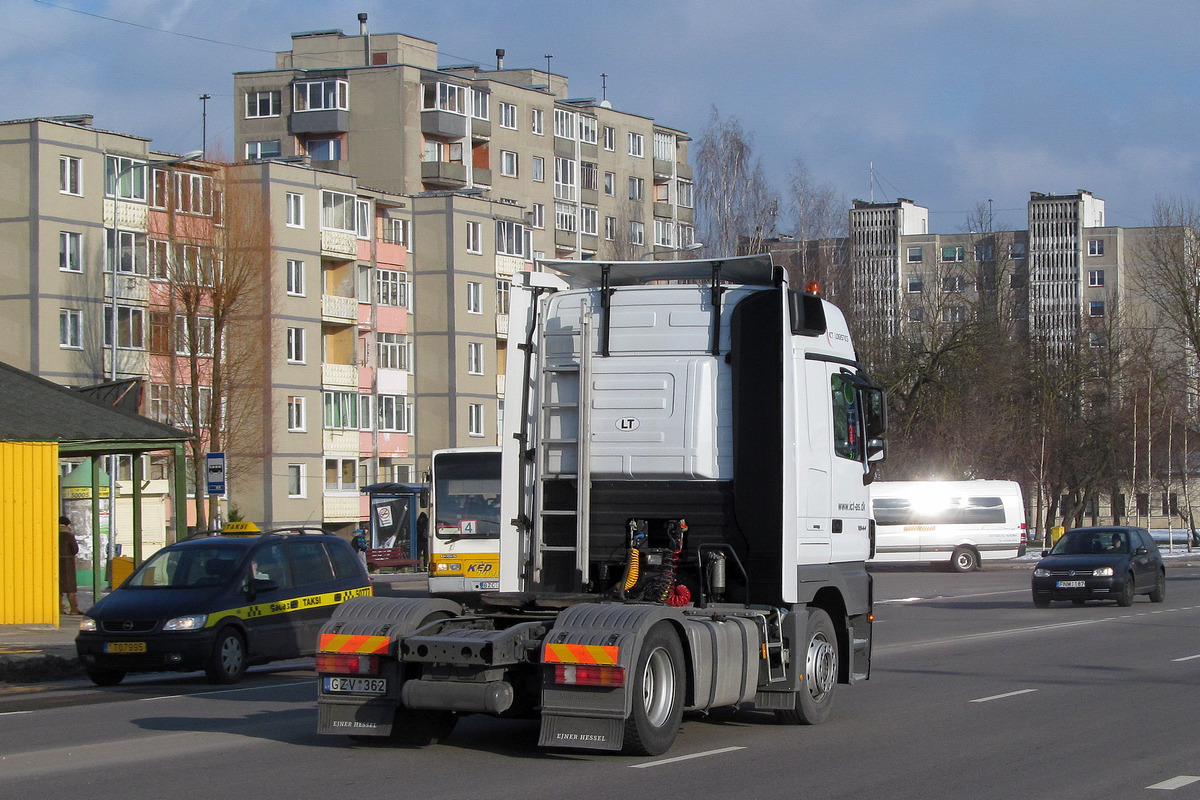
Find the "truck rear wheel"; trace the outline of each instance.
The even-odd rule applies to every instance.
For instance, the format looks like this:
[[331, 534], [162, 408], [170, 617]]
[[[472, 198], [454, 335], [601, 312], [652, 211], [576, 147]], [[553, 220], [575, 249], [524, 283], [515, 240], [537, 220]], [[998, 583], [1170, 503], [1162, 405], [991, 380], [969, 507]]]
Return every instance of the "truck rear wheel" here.
[[[838, 677], [838, 658], [836, 633], [829, 615], [821, 608], [810, 609], [806, 635], [804, 675], [801, 687], [796, 697], [795, 709], [776, 711], [778, 721], [788, 724], [819, 724], [827, 719], [831, 710]], [[797, 648], [792, 649], [795, 657]]]
[[670, 623], [660, 622], [648, 631], [636, 660], [631, 690], [633, 694], [632, 711], [625, 724], [624, 745], [625, 752], [636, 755], [657, 755], [667, 751], [675, 741], [682, 718], [684, 683], [684, 653], [679, 639]]

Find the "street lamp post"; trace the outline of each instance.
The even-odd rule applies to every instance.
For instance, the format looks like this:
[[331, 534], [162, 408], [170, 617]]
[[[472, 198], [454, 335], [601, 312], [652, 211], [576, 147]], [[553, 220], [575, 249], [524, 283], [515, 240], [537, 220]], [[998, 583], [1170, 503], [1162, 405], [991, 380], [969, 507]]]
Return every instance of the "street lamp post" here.
[[[110, 382], [115, 383], [117, 379], [118, 337], [118, 280], [117, 275], [120, 252], [118, 214], [120, 199], [120, 182], [124, 175], [140, 169], [172, 165], [195, 160], [203, 157], [203, 151], [192, 151], [178, 157], [161, 161], [132, 163], [126, 167], [115, 171], [112, 180], [113, 219], [111, 252], [106, 245], [106, 257], [111, 274], [111, 294], [109, 308], [110, 361], [109, 370]], [[110, 570], [115, 553], [116, 523], [116, 461], [109, 457], [109, 525], [106, 555]], [[100, 578], [93, 552], [93, 597], [99, 600]], [[106, 172], [109, 155], [105, 153]]]
[[639, 260], [655, 260], [661, 255], [666, 255], [699, 251], [704, 247], [704, 243], [700, 242], [693, 242], [693, 243], [682, 247], [667, 249], [655, 249], [643, 254]]

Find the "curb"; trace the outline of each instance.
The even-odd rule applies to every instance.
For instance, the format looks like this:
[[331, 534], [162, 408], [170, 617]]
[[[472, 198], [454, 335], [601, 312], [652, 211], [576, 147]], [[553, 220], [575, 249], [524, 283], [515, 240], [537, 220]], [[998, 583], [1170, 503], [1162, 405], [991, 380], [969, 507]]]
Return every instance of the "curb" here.
[[32, 656], [0, 656], [0, 683], [20, 684], [62, 680], [83, 676], [84, 670], [78, 658], [49, 654]]

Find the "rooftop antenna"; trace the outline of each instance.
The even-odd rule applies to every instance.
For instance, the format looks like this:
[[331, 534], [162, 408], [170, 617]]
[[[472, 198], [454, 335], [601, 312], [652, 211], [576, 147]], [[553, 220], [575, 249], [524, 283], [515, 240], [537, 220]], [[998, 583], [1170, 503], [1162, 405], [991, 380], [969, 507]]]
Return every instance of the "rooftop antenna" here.
[[551, 82], [550, 78], [551, 70], [551, 61], [554, 56], [551, 54], [545, 54], [545, 58], [547, 63], [547, 87], [549, 88]]
[[870, 174], [870, 202], [874, 204], [874, 183], [875, 185], [874, 175], [873, 162], [869, 162]]
[[198, 96], [202, 103], [202, 151], [204, 156], [207, 155], [206, 132], [206, 110], [207, 100], [211, 99], [211, 95], [205, 93]]
[[606, 101], [606, 85], [607, 73], [601, 73], [602, 83], [602, 102]]

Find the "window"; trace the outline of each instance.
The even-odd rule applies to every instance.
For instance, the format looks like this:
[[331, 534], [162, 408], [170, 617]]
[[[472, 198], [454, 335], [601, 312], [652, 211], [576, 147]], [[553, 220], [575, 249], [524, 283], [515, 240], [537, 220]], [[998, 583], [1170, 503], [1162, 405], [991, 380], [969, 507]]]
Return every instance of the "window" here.
[[171, 315], [167, 312], [151, 311], [150, 312], [150, 330], [149, 349], [152, 354], [167, 355], [173, 352], [171, 345], [172, 327]]
[[358, 417], [359, 405], [357, 392], [347, 391], [324, 391], [324, 428], [328, 430], [358, 430]]
[[187, 214], [206, 216], [212, 216], [212, 176], [188, 172], [175, 172], [176, 211]]
[[544, 229], [545, 225], [544, 219], [545, 215], [545, 204], [532, 203], [531, 220], [531, 227], [538, 229]]
[[655, 241], [655, 245], [665, 247], [670, 247], [674, 246], [673, 231], [673, 223], [668, 220], [654, 219]]
[[694, 227], [690, 225], [679, 224], [676, 231], [677, 236], [678, 247], [686, 247], [695, 244], [695, 238]]
[[272, 140], [252, 141], [246, 143], [246, 149], [245, 156], [248, 161], [263, 160], [281, 157], [281, 140], [277, 139]]
[[612, 242], [616, 237], [617, 221], [615, 217], [607, 216], [605, 218], [605, 239]]
[[155, 239], [147, 239], [150, 278], [157, 280], [168, 280], [171, 276], [170, 246], [167, 241]]
[[329, 110], [348, 110], [348, 95], [349, 89], [347, 80], [333, 79], [326, 79], [314, 81], [299, 81], [294, 84], [294, 100], [293, 111], [298, 112]]
[[60, 309], [60, 347], [66, 349], [82, 349], [82, 311], [71, 309]]
[[82, 234], [74, 232], [60, 232], [59, 243], [59, 269], [68, 272], [82, 272], [81, 258], [82, 244]]
[[919, 293], [923, 291], [923, 276], [919, 275], [912, 275], [908, 277], [907, 286], [907, 291], [910, 293]]
[[615, 133], [615, 128], [607, 126], [603, 127], [603, 146], [606, 151], [615, 151], [615, 142], [616, 138]]
[[669, 203], [669, 183], [657, 183], [653, 185], [654, 202]]
[[360, 394], [357, 396], [359, 407], [359, 429], [365, 431], [371, 430], [373, 417], [372, 410], [372, 395], [368, 394]]
[[517, 130], [517, 108], [515, 104], [499, 102], [499, 126], [502, 128]]
[[960, 293], [964, 291], [965, 283], [965, 278], [962, 276], [945, 276], [942, 280], [942, 291], [945, 293]]
[[598, 120], [594, 117], [586, 116], [580, 116], [579, 121], [579, 137], [581, 142], [593, 145], [597, 143]]
[[522, 224], [510, 221], [498, 220], [496, 226], [496, 249], [497, 255], [525, 256], [525, 230]]
[[1088, 256], [1102, 256], [1104, 253], [1104, 239], [1090, 239], [1088, 242]]
[[584, 161], [580, 165], [580, 188], [594, 191], [599, 188], [598, 179], [598, 164]]
[[641, 201], [644, 196], [644, 179], [637, 177], [629, 177], [628, 182], [628, 196], [630, 200]]
[[1102, 331], [1097, 333], [1088, 333], [1089, 347], [1094, 348], [1101, 348], [1106, 346], [1106, 336]]
[[975, 261], [980, 262], [991, 262], [994, 258], [994, 246], [986, 243], [981, 245], [975, 245], [974, 252]]
[[511, 280], [497, 279], [496, 288], [496, 292], [497, 314], [509, 314], [509, 299], [511, 288]]
[[482, 305], [483, 287], [481, 282], [467, 281], [466, 309], [468, 313], [477, 314], [482, 314]]
[[310, 139], [305, 144], [306, 152], [313, 161], [341, 161], [341, 139]]
[[466, 87], [452, 84], [438, 82], [424, 85], [423, 98], [423, 110], [440, 110], [462, 115], [466, 115], [465, 100]]
[[907, 247], [907, 263], [921, 263], [923, 260], [923, 249], [921, 246]]
[[325, 489], [326, 493], [339, 492], [357, 492], [358, 487], [357, 474], [357, 458], [325, 458]]
[[378, 356], [378, 367], [385, 369], [407, 370], [410, 359], [408, 335], [399, 333], [385, 333], [381, 332], [376, 334], [376, 348]]
[[1105, 301], [1091, 301], [1089, 304], [1089, 315], [1092, 317], [1101, 317], [1105, 316]]
[[159, 422], [169, 423], [172, 419], [169, 386], [165, 384], [151, 383], [149, 387], [147, 402], [147, 416]]
[[468, 374], [473, 375], [484, 375], [484, 361], [483, 344], [478, 342], [468, 342]]
[[469, 436], [476, 437], [480, 437], [484, 436], [484, 408], [482, 404], [469, 404], [468, 409], [469, 414], [468, 429]]
[[[477, 119], [486, 120], [490, 119], [490, 93], [478, 90], [472, 90], [472, 117]], [[501, 107], [502, 121], [503, 119], [503, 108], [505, 104], [501, 103]]]
[[281, 90], [246, 92], [246, 118], [277, 117], [281, 112]]
[[126, 231], [118, 231], [106, 230], [106, 272], [111, 272], [115, 260], [118, 273], [148, 275], [147, 238], [145, 234]]
[[1088, 271], [1089, 281], [1088, 285], [1091, 287], [1102, 287], [1105, 285], [1104, 278], [1104, 269], [1096, 269]]
[[544, 111], [541, 109], [531, 109], [531, 132], [537, 135], [544, 135]]
[[322, 214], [321, 219], [322, 229], [346, 231], [352, 233], [356, 233], [356, 199], [354, 195], [337, 192], [322, 190], [321, 195]]
[[179, 281], [190, 285], [211, 286], [215, 285], [214, 278], [213, 263], [210, 251], [197, 245], [185, 245], [180, 245], [180, 255], [179, 262], [181, 266], [177, 277]]
[[517, 177], [518, 173], [518, 157], [516, 152], [503, 150], [501, 152], [501, 175], [509, 177]]
[[576, 138], [576, 127], [577, 113], [556, 108], [554, 112], [554, 135], [557, 137], [572, 140]]
[[628, 132], [628, 155], [636, 157], [644, 157], [643, 149], [644, 147], [644, 137], [641, 133]]
[[287, 259], [286, 264], [286, 290], [288, 295], [297, 296], [305, 296], [304, 262], [300, 260]]
[[532, 156], [532, 179], [536, 182], [544, 182], [544, 158], [540, 156]]
[[129, 158], [114, 156], [106, 156], [105, 185], [105, 197], [145, 202], [146, 198], [146, 162]]
[[962, 323], [967, 321], [967, 307], [964, 305], [954, 305], [943, 308], [942, 321], [946, 323]]
[[293, 498], [302, 498], [306, 497], [305, 465], [298, 463], [289, 463], [287, 466], [288, 497]]
[[185, 356], [211, 356], [213, 351], [213, 339], [214, 331], [212, 317], [196, 317], [191, 320], [185, 314], [177, 314], [175, 318], [176, 332], [176, 355]]
[[366, 199], [356, 198], [356, 235], [359, 240], [370, 240], [371, 236], [371, 223], [373, 219], [373, 215], [371, 211], [370, 201]]
[[376, 295], [375, 302], [382, 306], [404, 306], [404, 273], [394, 270], [376, 269]]
[[409, 251], [413, 250], [410, 243], [409, 226], [409, 221], [404, 219], [383, 217], [382, 222], [382, 241], [385, 243], [406, 246]]
[[302, 194], [288, 192], [286, 196], [286, 204], [287, 208], [286, 219], [286, 226], [291, 227], [304, 228], [304, 198]]
[[466, 224], [466, 249], [468, 253], [478, 254], [482, 254], [482, 226], [480, 222], [474, 221], [468, 221]]
[[913, 306], [909, 308], [909, 313], [908, 317], [910, 322], [918, 323], [923, 321], [924, 317], [924, 308], [920, 306]]
[[301, 396], [289, 396], [287, 399], [287, 423], [289, 432], [306, 432], [306, 417], [305, 398]]
[[598, 229], [598, 211], [595, 206], [581, 206], [580, 213], [580, 224], [581, 232], [586, 235], [597, 235]]
[[1009, 249], [1009, 255], [1011, 259], [1024, 259], [1026, 255], [1026, 247], [1025, 243], [1013, 243]]
[[608, 196], [615, 196], [615, 173], [606, 171], [604, 174], [604, 194]]
[[287, 330], [287, 359], [288, 363], [297, 364], [301, 364], [305, 363], [305, 332], [304, 328], [290, 327]]
[[942, 247], [942, 262], [964, 262], [965, 252], [964, 247]]
[[[144, 321], [145, 309], [139, 307], [125, 306], [117, 306], [116, 347], [122, 349], [140, 350], [145, 348], [144, 335]], [[112, 307], [106, 307], [104, 311], [104, 346], [109, 348], [113, 347], [113, 324]]]
[[394, 395], [381, 395], [377, 397], [378, 417], [378, 430], [386, 432], [409, 432], [409, 427], [411, 406], [407, 401], [407, 397]]
[[694, 186], [693, 182], [689, 180], [679, 179], [676, 184], [677, 188], [677, 204], [681, 207], [690, 208], [694, 208]]
[[60, 156], [60, 193], [82, 196], [82, 161], [80, 157]]
[[572, 203], [555, 202], [555, 229], [563, 231], [573, 233], [577, 231], [577, 207]]
[[635, 245], [645, 245], [644, 223], [638, 221], [631, 221], [630, 226], [630, 244]]
[[654, 157], [656, 159], [666, 161], [675, 161], [676, 140], [674, 135], [665, 132], [655, 131], [653, 135]]
[[859, 409], [857, 401], [857, 393], [853, 385], [835, 373], [831, 378], [831, 389], [833, 416], [834, 452], [839, 457], [854, 460], [859, 460], [859, 449], [862, 437], [859, 421]]
[[576, 200], [576, 162], [570, 158], [555, 157], [555, 176], [554, 197], [559, 200], [572, 201]]

